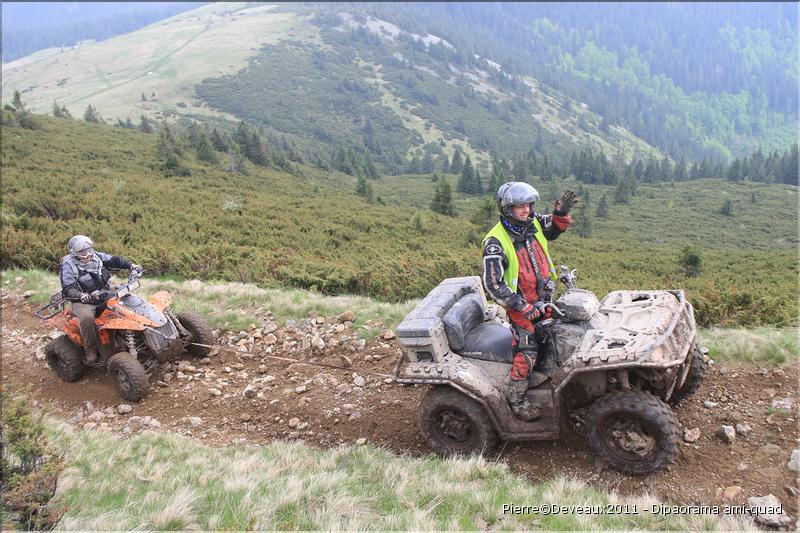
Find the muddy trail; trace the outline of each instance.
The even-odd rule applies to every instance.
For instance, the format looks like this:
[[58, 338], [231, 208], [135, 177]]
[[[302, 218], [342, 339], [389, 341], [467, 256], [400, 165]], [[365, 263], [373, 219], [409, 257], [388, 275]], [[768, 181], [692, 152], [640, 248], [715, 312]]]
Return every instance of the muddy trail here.
[[[32, 315], [34, 308], [21, 295], [2, 289], [2, 384], [29, 386], [36, 403], [77, 428], [128, 434], [149, 430], [177, 433], [215, 447], [236, 444], [256, 445], [277, 439], [301, 440], [312, 446], [326, 447], [367, 442], [402, 454], [421, 456], [433, 453], [416, 428], [416, 410], [426, 387], [396, 385], [384, 376], [390, 375], [400, 352], [390, 330], [364, 342], [352, 329], [351, 316], [309, 318], [280, 328], [267, 315], [260, 324], [245, 332], [223, 333], [217, 343], [229, 347], [199, 361], [187, 354], [173, 364], [162, 365], [147, 398], [122, 415], [118, 406], [125, 403], [117, 394], [104, 371], [93, 370], [77, 383], [62, 383], [47, 365], [41, 348], [58, 332]], [[776, 495], [795, 524], [798, 515], [797, 474], [786, 467], [793, 449], [798, 448], [798, 361], [770, 370], [747, 365], [711, 365], [699, 391], [675, 410], [685, 430], [700, 429], [695, 442], [683, 442], [681, 456], [667, 470], [645, 477], [626, 476], [595, 463], [585, 441], [580, 415], [571, 418], [569, 431], [560, 441], [502, 444], [497, 455], [517, 473], [536, 483], [560, 475], [574, 476], [602, 490], [616, 490], [623, 493], [649, 493], [676, 504], [743, 505], [750, 496]], [[742, 430], [730, 444], [715, 435], [722, 425], [739, 425]], [[333, 369], [275, 360], [270, 355], [350, 368]]]

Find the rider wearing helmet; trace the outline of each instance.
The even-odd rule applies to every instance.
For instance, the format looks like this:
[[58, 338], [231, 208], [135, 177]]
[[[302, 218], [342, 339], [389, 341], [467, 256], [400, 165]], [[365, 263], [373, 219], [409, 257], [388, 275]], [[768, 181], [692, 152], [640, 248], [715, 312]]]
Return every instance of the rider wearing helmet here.
[[526, 396], [529, 374], [536, 363], [538, 347], [535, 337], [534, 323], [551, 313], [544, 306], [555, 289], [556, 272], [548, 248], [548, 241], [554, 240], [571, 225], [569, 210], [578, 202], [574, 192], [568, 191], [557, 200], [552, 216], [534, 212], [534, 203], [539, 200], [539, 194], [533, 186], [523, 182], [507, 182], [499, 188], [497, 197], [500, 220], [483, 240], [483, 284], [491, 298], [506, 309], [512, 326], [514, 359], [508, 382], [507, 399], [516, 416], [528, 422], [541, 416], [540, 409], [529, 402]]
[[108, 298], [110, 274], [108, 269], [128, 269], [134, 272], [142, 272], [142, 267], [122, 257], [94, 251], [92, 238], [82, 235], [76, 235], [69, 239], [67, 246], [69, 254], [62, 258], [60, 277], [62, 289], [62, 296], [71, 302], [72, 312], [79, 320], [86, 362], [93, 363], [98, 361], [97, 340], [95, 329], [95, 308]]

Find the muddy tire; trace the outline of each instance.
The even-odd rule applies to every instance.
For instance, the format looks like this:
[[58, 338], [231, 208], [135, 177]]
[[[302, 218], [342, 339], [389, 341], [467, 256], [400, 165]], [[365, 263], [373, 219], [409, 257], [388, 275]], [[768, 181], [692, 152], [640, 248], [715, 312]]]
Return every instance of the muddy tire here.
[[438, 386], [429, 390], [422, 400], [418, 412], [418, 426], [422, 435], [436, 452], [443, 455], [469, 454], [476, 453], [489, 453], [497, 444], [498, 438], [490, 420], [480, 404], [467, 396], [448, 386]]
[[48, 343], [44, 349], [45, 356], [48, 364], [58, 376], [58, 377], [67, 382], [75, 382], [85, 375], [87, 369], [82, 360], [81, 350], [64, 334]]
[[126, 400], [134, 402], [138, 402], [148, 394], [150, 385], [148, 376], [144, 368], [138, 360], [127, 352], [120, 352], [110, 358], [107, 365], [109, 374], [119, 394]]
[[693, 345], [691, 349], [690, 358], [690, 365], [686, 379], [682, 387], [673, 393], [669, 401], [670, 403], [677, 404], [690, 396], [698, 390], [703, 381], [706, 368], [706, 364], [703, 354], [697, 346]]
[[[176, 316], [182, 326], [191, 333], [192, 337], [191, 342], [196, 342], [202, 344], [210, 345], [214, 344], [214, 339], [211, 328], [205, 318], [194, 312], [187, 311]], [[186, 349], [190, 354], [196, 357], [205, 357], [211, 352], [212, 348], [190, 345]]]
[[590, 407], [585, 420], [588, 443], [594, 454], [614, 468], [624, 473], [638, 475], [654, 472], [664, 467], [675, 459], [679, 453], [681, 437], [680, 424], [676, 416], [664, 402], [648, 393], [639, 391], [623, 391], [608, 394], [600, 398]]

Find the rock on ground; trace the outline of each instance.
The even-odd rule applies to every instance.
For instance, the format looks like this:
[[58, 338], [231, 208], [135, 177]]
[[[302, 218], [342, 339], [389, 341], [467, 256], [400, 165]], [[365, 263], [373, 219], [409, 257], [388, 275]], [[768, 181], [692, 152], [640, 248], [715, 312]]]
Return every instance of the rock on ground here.
[[781, 527], [788, 526], [791, 522], [790, 517], [783, 512], [780, 501], [774, 495], [770, 494], [762, 497], [752, 497], [748, 498], [747, 503], [750, 510], [753, 514], [755, 522], [764, 525], [772, 527]]
[[724, 425], [716, 431], [716, 435], [722, 440], [727, 443], [732, 443], [735, 441], [736, 433], [734, 427], [728, 425]]

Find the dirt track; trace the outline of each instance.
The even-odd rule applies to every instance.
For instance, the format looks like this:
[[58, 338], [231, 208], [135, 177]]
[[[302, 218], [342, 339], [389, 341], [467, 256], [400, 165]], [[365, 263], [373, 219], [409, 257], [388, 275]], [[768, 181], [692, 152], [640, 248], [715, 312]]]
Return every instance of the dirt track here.
[[[244, 357], [221, 351], [201, 362], [187, 355], [169, 384], [154, 385], [149, 396], [126, 415], [116, 415], [116, 407], [122, 402], [104, 372], [94, 370], [77, 383], [62, 383], [44, 362], [41, 351], [53, 329], [31, 315], [33, 310], [21, 297], [4, 292], [2, 303], [2, 384], [30, 385], [34, 398], [52, 413], [80, 428], [88, 426], [115, 432], [137, 432], [145, 428], [185, 435], [211, 445], [226, 445], [236, 441], [254, 445], [277, 439], [300, 439], [314, 446], [332, 446], [365, 438], [369, 443], [413, 456], [432, 453], [416, 429], [416, 408], [425, 389], [388, 383], [370, 372], [389, 374], [400, 351], [394, 341], [371, 340], [355, 354], [343, 345], [323, 351], [315, 360], [340, 366], [345, 354], [353, 364], [350, 370], [337, 370], [283, 362], [257, 355]], [[626, 476], [594, 464], [579, 423], [573, 425], [567, 435], [557, 442], [509, 444], [499, 453], [514, 471], [536, 482], [558, 474], [573, 475], [601, 489], [614, 489], [624, 493], [649, 492], [672, 502], [684, 504], [744, 504], [747, 497], [774, 494], [796, 522], [798, 511], [795, 474], [786, 467], [792, 450], [798, 447], [798, 380], [800, 365], [796, 361], [765, 373], [757, 367], [741, 365], [711, 366], [700, 390], [676, 410], [686, 429], [699, 428], [702, 435], [695, 444], [684, 443], [681, 456], [668, 470], [643, 478]], [[724, 444], [714, 433], [723, 424], [735, 425], [739, 421], [753, 427], [746, 437], [738, 436], [733, 444]], [[297, 333], [278, 329], [274, 355], [295, 358], [297, 353], [282, 353], [280, 345]], [[784, 398], [792, 399], [791, 411], [771, 409], [771, 401]], [[735, 485], [743, 489], [733, 500], [723, 500], [722, 489]], [[355, 386], [353, 372], [366, 379], [365, 386]], [[254, 383], [253, 396], [245, 397], [244, 388]], [[208, 391], [215, 387], [223, 394], [213, 397]], [[715, 408], [704, 407], [706, 399], [718, 404]], [[325, 319], [325, 326], [337, 320]]]

